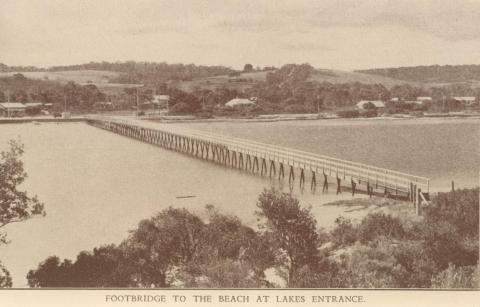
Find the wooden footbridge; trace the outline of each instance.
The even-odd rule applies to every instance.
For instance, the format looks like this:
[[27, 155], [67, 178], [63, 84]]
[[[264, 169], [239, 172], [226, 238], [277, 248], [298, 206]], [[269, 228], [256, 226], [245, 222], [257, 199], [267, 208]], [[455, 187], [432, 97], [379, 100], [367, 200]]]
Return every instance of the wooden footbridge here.
[[310, 190], [315, 191], [321, 182], [323, 192], [328, 191], [329, 180], [335, 182], [337, 193], [341, 193], [343, 188], [348, 188], [352, 193], [361, 192], [371, 195], [380, 195], [392, 198], [407, 199], [413, 203], [418, 210], [421, 204], [428, 201], [429, 185], [429, 179], [405, 173], [302, 151], [290, 148], [273, 145], [222, 135], [190, 129], [176, 125], [150, 122], [131, 118], [126, 118], [95, 116], [89, 116], [85, 118], [89, 124], [109, 131], [159, 146], [163, 148], [180, 152], [202, 159], [251, 172], [263, 176], [276, 177], [280, 180], [286, 179], [288, 172], [288, 181], [291, 186], [297, 179], [301, 189], [305, 187], [306, 181], [310, 180]]

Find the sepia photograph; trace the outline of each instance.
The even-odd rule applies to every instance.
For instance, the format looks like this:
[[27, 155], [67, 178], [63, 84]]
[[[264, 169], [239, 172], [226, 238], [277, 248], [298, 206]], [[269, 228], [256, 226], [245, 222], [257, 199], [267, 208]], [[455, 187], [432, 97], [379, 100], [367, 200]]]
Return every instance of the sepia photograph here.
[[[252, 290], [359, 290], [336, 296], [271, 295], [269, 303], [364, 303], [365, 289], [426, 290], [441, 294], [479, 291], [480, 79], [480, 2], [439, 0], [326, 0], [207, 0], [71, 1], [49, 0], [1, 0], [0, 5], [0, 288], [0, 294], [40, 294], [46, 291], [14, 291], [31, 289], [108, 289], [144, 291], [148, 289], [198, 291], [230, 289], [228, 295], [194, 301], [202, 303], [267, 303], [245, 294]], [[124, 303], [129, 298], [106, 292], [101, 303]], [[159, 292], [150, 292], [152, 303], [163, 302]]]

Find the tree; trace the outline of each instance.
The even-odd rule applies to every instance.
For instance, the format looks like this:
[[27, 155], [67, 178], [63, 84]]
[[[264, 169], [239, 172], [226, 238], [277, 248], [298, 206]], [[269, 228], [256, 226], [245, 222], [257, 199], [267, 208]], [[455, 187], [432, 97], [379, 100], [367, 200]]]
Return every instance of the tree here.
[[317, 245], [319, 240], [316, 230], [316, 222], [309, 209], [300, 207], [298, 200], [294, 198], [289, 194], [279, 192], [274, 189], [266, 190], [259, 196], [257, 207], [261, 210], [255, 212], [263, 221], [259, 226], [266, 230], [265, 235], [271, 236], [272, 240], [272, 244], [276, 245], [279, 264], [287, 269], [288, 273], [287, 281], [290, 287], [294, 286], [294, 281], [298, 279], [297, 275], [302, 267], [306, 265], [318, 263], [319, 257], [317, 249]]
[[9, 271], [5, 268], [1, 262], [0, 263], [0, 288], [3, 288], [12, 287], [12, 280]]
[[[24, 152], [24, 145], [12, 139], [9, 143], [10, 147], [10, 151], [4, 151], [0, 153], [0, 228], [1, 228], [11, 223], [24, 221], [35, 216], [45, 215], [44, 205], [38, 201], [37, 196], [29, 197], [25, 191], [18, 191], [18, 186], [26, 179], [27, 175], [23, 167], [23, 162], [19, 159]], [[0, 236], [1, 243], [7, 243], [5, 233]]]
[[244, 67], [243, 71], [245, 72], [249, 72], [253, 71], [253, 65], [251, 64], [245, 64]]
[[[24, 221], [35, 216], [45, 215], [44, 205], [38, 201], [37, 196], [29, 197], [25, 191], [19, 191], [18, 187], [25, 179], [27, 175], [23, 167], [23, 162], [19, 159], [24, 152], [23, 144], [14, 140], [9, 141], [10, 151], [2, 151], [0, 154], [0, 244], [8, 244], [7, 233], [1, 231], [1, 228], [12, 223]], [[0, 264], [0, 287], [5, 286], [11, 286], [11, 279], [7, 270]]]

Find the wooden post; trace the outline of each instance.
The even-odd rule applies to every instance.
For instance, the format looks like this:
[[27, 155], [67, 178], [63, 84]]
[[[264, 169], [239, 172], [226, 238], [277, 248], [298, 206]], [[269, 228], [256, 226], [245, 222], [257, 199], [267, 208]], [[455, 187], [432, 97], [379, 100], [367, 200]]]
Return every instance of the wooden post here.
[[273, 170], [273, 174], [276, 175], [276, 170], [275, 163], [272, 159], [270, 162], [270, 168], [269, 177], [272, 177], [272, 168]]
[[301, 168], [300, 178], [299, 183], [301, 188], [305, 187], [304, 186], [305, 180], [304, 170], [305, 169]]
[[417, 198], [416, 193], [417, 187], [414, 183], [413, 188], [413, 203], [416, 209], [418, 210], [417, 206], [418, 206], [417, 202]]
[[316, 175], [315, 171], [312, 170], [311, 186], [311, 190], [314, 191], [316, 190]]
[[294, 170], [292, 165], [290, 165], [289, 178], [289, 183], [291, 184], [294, 180], [295, 179]]

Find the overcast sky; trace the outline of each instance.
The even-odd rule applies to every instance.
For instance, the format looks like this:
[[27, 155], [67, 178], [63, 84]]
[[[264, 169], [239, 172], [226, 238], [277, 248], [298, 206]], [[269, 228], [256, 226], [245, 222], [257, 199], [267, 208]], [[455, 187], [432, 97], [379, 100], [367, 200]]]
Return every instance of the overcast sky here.
[[333, 68], [347, 70], [366, 68], [442, 64], [480, 64], [480, 0], [405, 0], [340, 0], [336, 1], [320, 0], [265, 1], [257, 0], [168, 0], [0, 0], [0, 62], [10, 65], [27, 65], [46, 66], [84, 63], [91, 61], [123, 61], [128, 60], [219, 65], [241, 68], [247, 62], [255, 66], [280, 65], [287, 63], [309, 63], [318, 68]]

